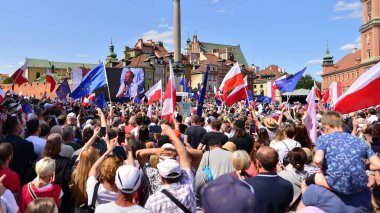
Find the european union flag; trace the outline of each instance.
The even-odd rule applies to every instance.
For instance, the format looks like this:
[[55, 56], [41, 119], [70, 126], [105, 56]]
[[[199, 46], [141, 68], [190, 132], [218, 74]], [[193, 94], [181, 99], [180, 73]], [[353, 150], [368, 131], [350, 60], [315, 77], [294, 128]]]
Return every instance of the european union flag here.
[[140, 100], [139, 96], [136, 96], [134, 99], [134, 103], [141, 104], [141, 98]]
[[94, 102], [95, 102], [95, 105], [102, 109], [106, 108], [106, 101], [105, 97], [103, 93], [102, 93], [98, 96], [97, 96]]
[[198, 102], [199, 100], [199, 96], [198, 92], [194, 92], [196, 93], [193, 93], [192, 98], [197, 100]]
[[282, 92], [293, 92], [297, 84], [304, 73], [306, 69], [306, 66], [304, 69], [300, 71], [293, 75], [291, 75], [288, 77], [287, 78], [276, 81], [275, 82], [276, 87]]
[[180, 84], [183, 88], [184, 92], [186, 92], [190, 95], [188, 96], [191, 96], [191, 90], [187, 84], [186, 83], [186, 79], [184, 75], [180, 83]]
[[101, 87], [107, 84], [105, 69], [103, 63], [100, 63], [100, 64], [91, 70], [84, 76], [82, 81], [79, 85], [70, 95], [73, 99], [78, 99], [88, 94], [96, 89]]
[[66, 78], [58, 88], [57, 87], [56, 93], [59, 100], [62, 100], [66, 98], [67, 94], [71, 93], [69, 85], [67, 80]]
[[200, 94], [199, 102], [197, 110], [197, 114], [200, 118], [202, 116], [203, 108], [204, 99], [206, 94], [207, 83], [209, 67], [210, 66], [206, 65], [206, 72], [203, 79], [203, 83], [201, 91], [201, 96]]

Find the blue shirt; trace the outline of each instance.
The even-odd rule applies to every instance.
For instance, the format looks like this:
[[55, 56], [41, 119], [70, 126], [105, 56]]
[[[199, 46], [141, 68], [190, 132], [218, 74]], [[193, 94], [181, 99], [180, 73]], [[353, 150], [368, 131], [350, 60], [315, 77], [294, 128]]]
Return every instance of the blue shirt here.
[[323, 151], [325, 156], [322, 170], [330, 187], [336, 192], [348, 195], [362, 190], [367, 187], [368, 178], [365, 171], [365, 160], [374, 155], [374, 153], [364, 140], [344, 132], [335, 132], [330, 134], [319, 136], [317, 143], [317, 150]]
[[371, 202], [370, 204], [371, 197], [371, 193], [368, 187], [359, 193], [355, 193], [351, 195], [340, 195], [336, 194], [329, 190], [323, 187], [311, 184], [302, 195], [302, 203], [306, 206], [313, 206], [318, 208], [326, 212], [347, 213], [366, 212], [370, 212], [371, 208]]
[[288, 181], [280, 177], [275, 173], [267, 172], [269, 173], [260, 173], [255, 177], [250, 178], [245, 181], [252, 186], [255, 192], [255, 212], [266, 213], [282, 213], [286, 211], [291, 203], [293, 198], [293, 189], [292, 184]]

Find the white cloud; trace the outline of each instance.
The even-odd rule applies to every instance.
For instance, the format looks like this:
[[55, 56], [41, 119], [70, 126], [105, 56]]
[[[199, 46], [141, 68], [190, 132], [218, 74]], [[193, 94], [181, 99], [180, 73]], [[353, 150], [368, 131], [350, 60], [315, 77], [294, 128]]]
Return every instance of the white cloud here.
[[344, 16], [336, 16], [329, 19], [331, 20], [335, 20], [350, 19], [357, 19], [362, 18], [362, 11], [352, 11], [352, 12]]
[[211, 0], [211, 3], [214, 4], [219, 2], [219, 0]]
[[170, 26], [167, 24], [160, 24], [156, 27], [161, 28], [167, 28]]
[[358, 2], [354, 2], [350, 3], [343, 1], [339, 1], [335, 4], [334, 11], [338, 12], [339, 11], [348, 11], [357, 10], [361, 10], [362, 6], [362, 3]]
[[0, 68], [6, 68], [7, 69], [15, 67], [13, 66], [15, 65], [11, 65], [7, 64], [8, 65], [4, 65], [0, 66]]
[[315, 76], [321, 76], [323, 72], [321, 71], [314, 73]]
[[323, 63], [323, 60], [321, 59], [312, 59], [308, 61], [307, 62], [306, 64], [310, 66], [317, 65], [319, 65]]
[[90, 56], [87, 54], [78, 53], [76, 56], [79, 58], [86, 58]]
[[340, 50], [345, 51], [351, 51], [355, 49], [360, 49], [361, 47], [361, 37], [359, 37], [361, 36], [357, 37], [353, 43], [349, 43], [344, 45], [339, 48]]
[[334, 8], [334, 11], [338, 13], [344, 11], [349, 11], [349, 13], [348, 14], [335, 16], [330, 18], [330, 20], [334, 20], [353, 19], [357, 19], [362, 18], [362, 3], [358, 2], [347, 3], [344, 1], [341, 1], [337, 2]]
[[170, 44], [169, 45], [174, 43], [173, 33], [173, 29], [169, 29], [169, 30], [161, 32], [159, 32], [156, 30], [150, 30], [146, 32], [143, 33], [141, 37], [146, 41], [146, 40], [161, 41], [164, 43], [164, 44], [166, 48], [166, 44]]
[[223, 14], [227, 12], [227, 11], [225, 7], [223, 7], [218, 9], [214, 12], [221, 14]]

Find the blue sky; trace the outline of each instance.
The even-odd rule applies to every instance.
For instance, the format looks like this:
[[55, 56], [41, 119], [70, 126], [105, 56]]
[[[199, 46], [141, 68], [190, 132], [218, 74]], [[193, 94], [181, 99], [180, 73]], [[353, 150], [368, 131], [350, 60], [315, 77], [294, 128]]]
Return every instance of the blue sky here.
[[[263, 68], [275, 63], [291, 74], [300, 70], [305, 66], [309, 66], [307, 72], [319, 79], [318, 74], [322, 69], [320, 65], [326, 49], [326, 44], [328, 39], [331, 52], [334, 56], [335, 62], [353, 50], [351, 48], [360, 47], [360, 34], [358, 30], [362, 22], [362, 10], [360, 0], [335, 1], [330, 0], [181, 0], [182, 18], [182, 45], [188, 36], [192, 36], [196, 32], [200, 41], [235, 45], [240, 44], [248, 63], [254, 63]], [[173, 46], [172, 26], [173, 0], [109, 0], [105, 1], [81, 0], [52, 1], [48, 0], [14, 0], [0, 2], [0, 73], [13, 73], [26, 57], [63, 61], [93, 63], [106, 58], [110, 41], [112, 37], [116, 53], [121, 57], [125, 45], [133, 46], [139, 37], [146, 39], [162, 40], [167, 48], [171, 50]]]

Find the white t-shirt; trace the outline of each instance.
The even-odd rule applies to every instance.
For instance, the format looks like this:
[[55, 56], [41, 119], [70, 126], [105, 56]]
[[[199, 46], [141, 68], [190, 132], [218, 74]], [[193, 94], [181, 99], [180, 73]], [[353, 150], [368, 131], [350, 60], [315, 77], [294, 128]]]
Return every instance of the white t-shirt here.
[[42, 153], [44, 150], [46, 144], [46, 140], [42, 138], [35, 136], [30, 136], [26, 138], [26, 140], [32, 143], [33, 143], [34, 147], [34, 151], [38, 156], [39, 158], [42, 154]]
[[10, 190], [6, 190], [4, 194], [1, 196], [1, 200], [0, 201], [1, 207], [3, 211], [3, 213], [14, 213], [18, 212], [19, 208], [15, 199], [14, 196]]
[[[100, 184], [98, 190], [96, 204], [102, 204], [111, 202], [116, 201], [118, 197], [118, 193], [116, 192], [110, 191], [104, 188], [103, 184]], [[86, 189], [88, 197], [88, 205], [91, 205], [91, 203], [94, 191], [95, 186], [98, 181], [94, 176], [89, 176], [87, 180], [86, 187]]]
[[301, 144], [298, 142], [292, 139], [284, 139], [284, 140], [276, 142], [272, 141], [269, 146], [276, 150], [279, 156], [279, 163], [282, 163], [283, 159], [288, 153], [290, 151], [296, 147], [301, 147]]
[[109, 202], [111, 203], [103, 204], [97, 206], [95, 212], [98, 213], [130, 213], [151, 213], [152, 211], [146, 209], [138, 205], [134, 205], [129, 207], [122, 207], [115, 204], [115, 202]]

